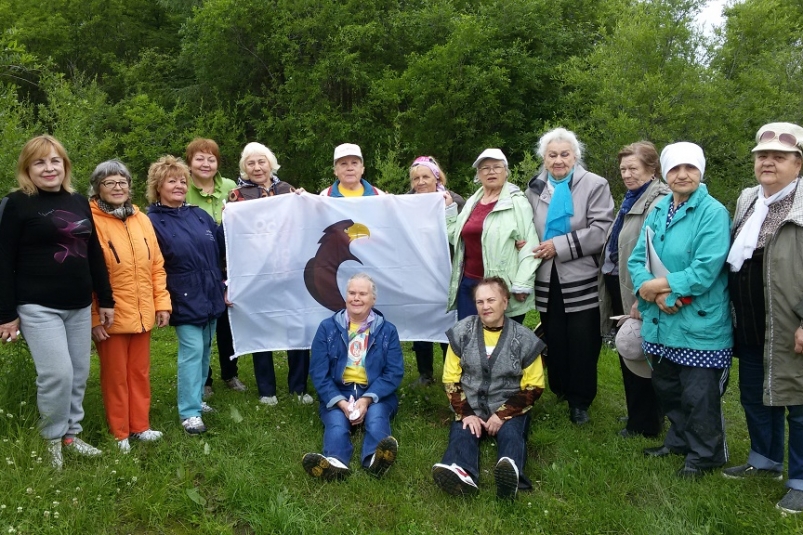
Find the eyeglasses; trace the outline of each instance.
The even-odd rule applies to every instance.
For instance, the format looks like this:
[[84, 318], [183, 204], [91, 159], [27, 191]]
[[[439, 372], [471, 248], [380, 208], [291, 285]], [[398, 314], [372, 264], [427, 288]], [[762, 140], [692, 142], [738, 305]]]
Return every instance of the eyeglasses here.
[[784, 133], [778, 134], [772, 130], [764, 131], [759, 138], [759, 143], [766, 143], [777, 139], [782, 145], [797, 149], [798, 147], [798, 141], [795, 136], [789, 133]]
[[129, 187], [129, 184], [127, 180], [121, 180], [117, 181], [107, 180], [109, 181], [104, 181], [99, 184], [109, 189], [113, 189], [114, 187], [118, 187], [122, 189], [125, 189]]
[[483, 166], [478, 169], [481, 174], [490, 174], [491, 172], [496, 173], [501, 173], [506, 167], [498, 164], [493, 166]]

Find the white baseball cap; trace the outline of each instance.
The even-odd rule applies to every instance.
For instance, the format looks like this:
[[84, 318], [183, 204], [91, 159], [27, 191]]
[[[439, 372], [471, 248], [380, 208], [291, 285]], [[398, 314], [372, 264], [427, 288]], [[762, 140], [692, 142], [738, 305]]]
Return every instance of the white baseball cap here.
[[334, 162], [343, 157], [348, 156], [356, 156], [363, 160], [362, 152], [359, 146], [355, 144], [348, 143], [344, 143], [336, 147], [334, 151]]
[[477, 168], [481, 161], [487, 159], [502, 160], [507, 166], [508, 164], [507, 159], [501, 149], [495, 148], [487, 148], [480, 154], [472, 165], [473, 168]]

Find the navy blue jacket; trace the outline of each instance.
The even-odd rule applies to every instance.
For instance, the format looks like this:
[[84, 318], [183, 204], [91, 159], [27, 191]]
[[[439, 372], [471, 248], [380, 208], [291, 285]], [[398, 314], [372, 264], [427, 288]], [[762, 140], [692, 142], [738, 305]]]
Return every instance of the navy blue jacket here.
[[177, 209], [155, 204], [149, 207], [148, 216], [153, 225], [164, 260], [164, 266], [167, 276], [167, 288], [170, 294], [173, 310], [170, 319], [170, 325], [202, 325], [220, 316], [225, 310], [223, 277], [219, 264], [219, 244], [216, 238], [216, 225], [213, 218], [197, 206], [185, 205]]
[[[346, 399], [340, 391], [346, 386], [343, 382], [343, 376], [348, 360], [347, 352], [348, 338], [345, 310], [341, 310], [320, 324], [312, 344], [311, 355], [310, 375], [321, 402], [331, 409], [341, 400]], [[368, 382], [367, 390], [361, 395], [371, 397], [374, 403], [391, 399], [396, 400], [396, 391], [400, 386], [404, 371], [403, 357], [397, 329], [392, 323], [385, 321], [381, 313], [375, 310], [376, 319], [370, 330], [365, 365]]]

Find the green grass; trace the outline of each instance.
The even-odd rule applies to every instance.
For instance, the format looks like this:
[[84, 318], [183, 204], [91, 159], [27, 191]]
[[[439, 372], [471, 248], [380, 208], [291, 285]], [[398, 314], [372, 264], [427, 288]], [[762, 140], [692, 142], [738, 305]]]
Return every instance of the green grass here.
[[[773, 507], [786, 491], [781, 482], [727, 480], [716, 474], [695, 483], [676, 479], [673, 474], [682, 462], [679, 458], [645, 459], [640, 450], [658, 441], [618, 438], [619, 418], [625, 412], [620, 373], [615, 354], [606, 349], [600, 359], [599, 394], [590, 412], [592, 423], [580, 429], [568, 423], [567, 408], [548, 392], [536, 403], [526, 471], [536, 484], [533, 493], [521, 494], [513, 505], [496, 502], [491, 472], [496, 452], [490, 441], [482, 448], [480, 494], [474, 499], [456, 499], [441, 492], [432, 481], [429, 470], [445, 451], [450, 416], [444, 392], [437, 387], [417, 391], [405, 387], [418, 376], [409, 344], [405, 344], [406, 374], [401, 392], [401, 407], [392, 428], [401, 445], [397, 463], [381, 482], [360, 471], [343, 483], [323, 483], [307, 476], [299, 463], [304, 452], [321, 450], [322, 428], [314, 406], [300, 406], [281, 388], [277, 408], [258, 404], [250, 357], [242, 358], [240, 378], [250, 387], [246, 393], [229, 392], [218, 380], [211, 403], [219, 412], [203, 417], [210, 431], [198, 439], [183, 434], [175, 407], [175, 343], [172, 328], [155, 333], [152, 351], [152, 426], [166, 433], [163, 442], [152, 444], [133, 443], [130, 455], [118, 454], [106, 427], [99, 387], [96, 356], [87, 389], [83, 438], [106, 451], [101, 459], [66, 458], [63, 472], [50, 470], [44, 443], [36, 433], [35, 372], [26, 348], [21, 344], [0, 346], [0, 533], [98, 533], [289, 534], [440, 533], [507, 534], [687, 534], [798, 533], [803, 531], [803, 519], [783, 516]], [[749, 449], [735, 373], [724, 401], [732, 465], [744, 462]], [[285, 359], [277, 358], [277, 375], [283, 384], [287, 372]]]

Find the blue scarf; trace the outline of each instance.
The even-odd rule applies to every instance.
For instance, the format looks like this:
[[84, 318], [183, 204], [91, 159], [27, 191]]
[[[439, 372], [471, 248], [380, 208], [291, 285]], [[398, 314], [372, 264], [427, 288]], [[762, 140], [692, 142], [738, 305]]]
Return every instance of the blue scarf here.
[[612, 228], [611, 234], [608, 245], [609, 257], [614, 264], [618, 266], [618, 248], [619, 236], [623, 226], [625, 216], [632, 208], [637, 201], [648, 188], [652, 181], [650, 180], [636, 190], [628, 190], [622, 204]]
[[571, 190], [570, 185], [574, 170], [573, 170], [564, 178], [558, 181], [548, 172], [548, 181], [553, 185], [554, 190], [547, 214], [545, 232], [542, 241], [546, 241], [556, 236], [563, 235], [569, 233], [571, 229], [570, 219], [574, 214]]

